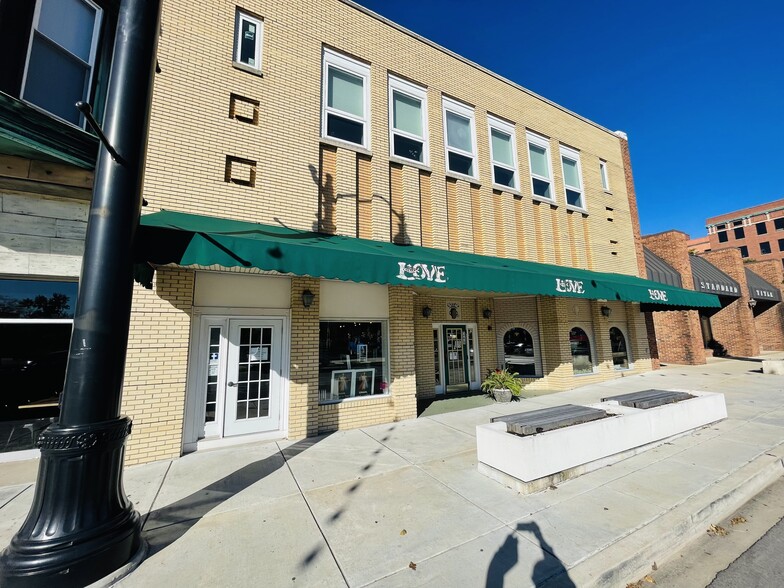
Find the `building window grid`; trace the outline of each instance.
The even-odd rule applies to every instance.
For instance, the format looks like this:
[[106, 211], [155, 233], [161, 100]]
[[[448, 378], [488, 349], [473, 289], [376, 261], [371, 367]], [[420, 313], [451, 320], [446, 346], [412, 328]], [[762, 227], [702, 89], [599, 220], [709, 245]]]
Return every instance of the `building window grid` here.
[[[390, 156], [412, 160], [425, 165], [429, 165], [429, 152], [427, 102], [427, 89], [412, 83], [390, 75], [388, 80], [389, 94]], [[415, 121], [410, 115], [406, 121], [398, 120], [396, 109], [397, 104], [403, 105], [408, 101], [409, 115], [415, 101], [419, 103], [419, 120]]]
[[448, 172], [464, 175], [474, 179], [478, 178], [476, 147], [475, 116], [473, 108], [444, 96], [442, 102], [446, 167]]
[[488, 114], [489, 141], [490, 139], [493, 184], [503, 189], [519, 190], [519, 178], [517, 158], [515, 125], [507, 122]]
[[[339, 141], [357, 145], [367, 149], [370, 144], [370, 95], [369, 90], [370, 70], [368, 66], [324, 47], [323, 51], [322, 94], [322, 137], [334, 139]], [[355, 81], [352, 77], [361, 82], [360, 105], [356, 103], [356, 95], [351, 105], [351, 96], [340, 96], [340, 85], [349, 90]], [[337, 82], [342, 79], [342, 84]]]
[[529, 131], [526, 136], [528, 146], [532, 193], [534, 197], [545, 199], [550, 202], [554, 202], [555, 198], [552, 187], [552, 170], [549, 140], [542, 136], [533, 133]]
[[564, 182], [565, 197], [567, 206], [581, 210], [586, 210], [583, 186], [580, 159], [580, 153], [573, 149], [561, 145], [560, 150], [562, 171]]

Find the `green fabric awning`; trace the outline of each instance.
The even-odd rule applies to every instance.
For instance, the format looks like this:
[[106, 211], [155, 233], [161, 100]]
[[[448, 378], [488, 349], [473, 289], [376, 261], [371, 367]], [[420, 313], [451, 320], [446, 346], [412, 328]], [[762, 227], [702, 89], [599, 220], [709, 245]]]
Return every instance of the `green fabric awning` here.
[[501, 294], [525, 294], [639, 302], [653, 305], [652, 309], [664, 310], [721, 306], [716, 296], [678, 288], [628, 275], [604, 273], [546, 264], [347, 237], [190, 214], [164, 211], [142, 216], [136, 247], [136, 261], [162, 265], [248, 267], [294, 275], [359, 282], [479, 291]]

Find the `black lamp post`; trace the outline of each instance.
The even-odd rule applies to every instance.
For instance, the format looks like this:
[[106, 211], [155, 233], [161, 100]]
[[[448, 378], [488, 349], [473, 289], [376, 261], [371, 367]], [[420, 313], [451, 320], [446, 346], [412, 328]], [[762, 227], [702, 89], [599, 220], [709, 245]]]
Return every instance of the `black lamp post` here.
[[[140, 214], [142, 185], [159, 25], [161, 0], [121, 0], [104, 123], [105, 136], [99, 151], [64, 391], [62, 395], [59, 419], [40, 435], [41, 456], [34, 500], [29, 515], [0, 558], [0, 585], [5, 587], [84, 586], [102, 578], [127, 563], [142, 548], [140, 518], [123, 491], [122, 472], [125, 441], [131, 429], [130, 419], [120, 416], [121, 394], [132, 299], [132, 248]], [[90, 108], [80, 107], [86, 115]]]

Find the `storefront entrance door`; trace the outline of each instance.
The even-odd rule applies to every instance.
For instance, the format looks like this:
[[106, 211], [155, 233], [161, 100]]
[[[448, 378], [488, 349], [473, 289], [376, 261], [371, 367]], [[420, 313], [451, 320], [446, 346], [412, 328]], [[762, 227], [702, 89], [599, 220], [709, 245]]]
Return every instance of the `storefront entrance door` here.
[[469, 384], [467, 330], [465, 325], [449, 325], [443, 327], [445, 374], [446, 391], [468, 390]]

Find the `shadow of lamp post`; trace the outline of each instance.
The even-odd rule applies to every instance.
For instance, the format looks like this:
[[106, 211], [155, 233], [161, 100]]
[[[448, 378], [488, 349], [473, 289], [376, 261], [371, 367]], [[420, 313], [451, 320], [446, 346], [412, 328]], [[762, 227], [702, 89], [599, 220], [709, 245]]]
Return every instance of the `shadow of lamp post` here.
[[[0, 584], [6, 587], [83, 586], [107, 576], [137, 556], [142, 549], [140, 517], [125, 494], [121, 480], [125, 442], [131, 428], [130, 418], [120, 416], [121, 394], [132, 299], [132, 249], [141, 211], [141, 194], [160, 14], [161, 0], [121, 0], [111, 73], [106, 101], [105, 132], [99, 150], [67, 369], [59, 419], [39, 436], [41, 455], [33, 505], [24, 523], [0, 557]], [[88, 119], [89, 107], [79, 106]]]

